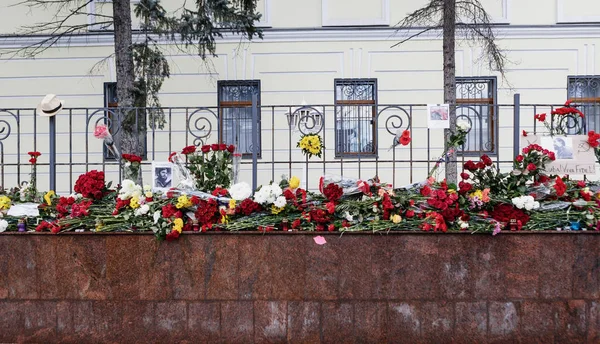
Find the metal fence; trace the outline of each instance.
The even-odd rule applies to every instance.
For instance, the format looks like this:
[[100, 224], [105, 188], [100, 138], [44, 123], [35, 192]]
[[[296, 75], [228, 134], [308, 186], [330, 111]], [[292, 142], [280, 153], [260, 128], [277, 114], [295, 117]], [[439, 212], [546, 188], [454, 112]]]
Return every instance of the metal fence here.
[[[331, 174], [360, 179], [367, 179], [376, 176], [396, 187], [423, 180], [434, 165], [439, 163], [444, 147], [444, 130], [427, 128], [427, 104], [320, 105], [259, 105], [255, 98], [251, 105], [223, 107], [174, 107], [158, 109], [67, 108], [54, 117], [39, 117], [34, 109], [0, 109], [0, 183], [5, 187], [15, 186], [29, 179], [30, 170], [27, 152], [36, 150], [42, 153], [38, 166], [38, 189], [53, 189], [63, 193], [69, 193], [78, 175], [92, 169], [105, 170], [108, 179], [116, 183], [120, 181], [120, 166], [93, 134], [96, 124], [107, 123], [118, 142], [120, 138], [122, 111], [132, 113], [133, 126], [139, 129], [136, 144], [145, 147], [144, 178], [149, 178], [151, 161], [166, 161], [170, 152], [180, 150], [184, 146], [222, 142], [236, 143], [244, 155], [241, 165], [241, 179], [257, 185], [273, 180], [278, 181], [281, 175], [300, 175], [307, 189], [317, 189], [320, 175]], [[468, 141], [458, 154], [458, 163], [488, 153], [500, 168], [510, 168], [518, 149], [522, 129], [534, 132], [539, 130], [533, 119], [535, 113], [552, 111], [557, 105], [521, 104], [517, 93], [512, 104], [461, 104], [457, 108], [458, 118], [468, 121], [471, 125]], [[322, 158], [307, 159], [296, 145], [302, 134], [317, 133], [323, 138], [325, 149]], [[408, 145], [389, 149], [398, 130], [411, 130], [412, 142]], [[163, 121], [150, 120], [149, 113], [156, 118], [162, 117]]]

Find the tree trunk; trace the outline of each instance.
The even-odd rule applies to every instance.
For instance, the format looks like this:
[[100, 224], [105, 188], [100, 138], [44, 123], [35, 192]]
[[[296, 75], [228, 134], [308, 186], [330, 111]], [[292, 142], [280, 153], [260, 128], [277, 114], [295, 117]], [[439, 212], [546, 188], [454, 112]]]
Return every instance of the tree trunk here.
[[120, 110], [133, 107], [134, 80], [135, 80], [132, 50], [132, 28], [130, 0], [113, 0], [115, 58], [117, 85], [117, 90], [118, 104], [120, 108], [118, 122], [112, 125], [118, 125], [121, 153], [136, 153], [135, 144], [137, 140], [134, 126], [128, 125], [131, 121], [127, 119], [127, 112]]
[[[115, 58], [117, 85], [118, 109], [118, 118], [116, 122], [113, 122], [113, 131], [119, 130], [115, 135], [115, 139], [121, 149], [121, 153], [135, 154], [144, 157], [145, 144], [140, 144], [145, 142], [145, 113], [141, 110], [139, 114], [134, 110], [130, 110], [134, 105], [135, 74], [134, 70], [132, 32], [132, 24], [130, 0], [113, 0], [114, 43], [115, 47]], [[141, 172], [138, 181], [141, 184]], [[118, 161], [122, 157], [116, 157]]]
[[[449, 137], [450, 131], [455, 131], [456, 127], [456, 97], [455, 52], [455, 34], [456, 12], [456, 0], [444, 0], [443, 23], [443, 63], [444, 85], [444, 102], [450, 105], [450, 111], [449, 115], [450, 123], [450, 130], [446, 130], [445, 137]], [[449, 161], [446, 165], [446, 179], [448, 183], [457, 183], [457, 176], [456, 151], [448, 156]]]

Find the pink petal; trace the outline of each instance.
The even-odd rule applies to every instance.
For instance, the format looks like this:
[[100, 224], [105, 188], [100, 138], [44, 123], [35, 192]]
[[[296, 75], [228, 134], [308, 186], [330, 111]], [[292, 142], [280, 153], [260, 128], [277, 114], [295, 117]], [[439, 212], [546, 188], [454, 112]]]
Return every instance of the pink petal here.
[[326, 242], [325, 238], [321, 236], [317, 236], [313, 238], [315, 239], [314, 240], [316, 244], [320, 245], [324, 245]]

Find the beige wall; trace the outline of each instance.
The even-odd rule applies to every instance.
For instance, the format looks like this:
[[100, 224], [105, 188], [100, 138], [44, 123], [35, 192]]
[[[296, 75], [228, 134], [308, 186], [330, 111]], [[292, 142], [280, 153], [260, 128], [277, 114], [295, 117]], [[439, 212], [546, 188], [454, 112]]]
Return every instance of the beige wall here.
[[[264, 40], [238, 45], [239, 38], [226, 38], [218, 44], [218, 54], [208, 69], [199, 58], [180, 52], [168, 45], [163, 45], [170, 61], [172, 75], [163, 86], [161, 98], [163, 106], [182, 107], [216, 106], [216, 80], [261, 79], [262, 105], [333, 104], [333, 82], [334, 78], [377, 78], [379, 103], [422, 104], [442, 102], [441, 42], [437, 33], [412, 41], [395, 48], [390, 48], [399, 38], [392, 30], [364, 28], [360, 30], [337, 28], [318, 29], [324, 25], [382, 25], [399, 21], [404, 14], [418, 7], [417, 2], [376, 0], [368, 10], [358, 12], [351, 3], [364, 3], [357, 0], [308, 0], [301, 2], [286, 0], [262, 0], [258, 6], [264, 10], [263, 25], [278, 28], [317, 28], [313, 30], [266, 30]], [[599, 75], [600, 58], [595, 47], [600, 44], [600, 31], [597, 27], [554, 25], [558, 22], [598, 21], [600, 6], [596, 1], [554, 1], [487, 0], [483, 2], [498, 23], [511, 23], [497, 28], [499, 42], [512, 62], [508, 67], [507, 79], [498, 86], [499, 103], [511, 104], [514, 93], [520, 93], [523, 103], [562, 103], [566, 98], [567, 75]], [[113, 50], [110, 36], [87, 36], [50, 49], [34, 59], [0, 57], [0, 109], [33, 108], [46, 93], [55, 93], [65, 100], [68, 107], [101, 107], [103, 103], [103, 82], [115, 81], [114, 61], [110, 58], [96, 65]], [[385, 120], [393, 111], [386, 112], [379, 121], [379, 159], [386, 160], [432, 159], [440, 154], [443, 141], [439, 130], [427, 131], [424, 108], [414, 108], [412, 126], [414, 139], [412, 148], [398, 148], [394, 157], [387, 149], [392, 139], [385, 129]], [[86, 163], [85, 152], [90, 152], [88, 164], [101, 162], [100, 143], [86, 135], [85, 110], [75, 110], [70, 124], [65, 113], [56, 118], [59, 125], [58, 162]], [[272, 114], [268, 109], [263, 111], [263, 161], [288, 161], [291, 142], [294, 163], [290, 173], [305, 175], [304, 159], [294, 147], [300, 133], [293, 133], [290, 139], [285, 114], [288, 109], [279, 108]], [[21, 111], [20, 118], [21, 143], [16, 141], [16, 120], [0, 112], [0, 118], [10, 123], [12, 134], [3, 141], [5, 186], [15, 185], [18, 172], [22, 179], [27, 179], [28, 166], [19, 170], [10, 164], [27, 161], [26, 152], [33, 149], [33, 117], [31, 112]], [[159, 132], [149, 138], [149, 144], [156, 147], [156, 160], [165, 160], [168, 153], [193, 142], [193, 136], [186, 130], [184, 109], [173, 111], [171, 144], [167, 133]], [[401, 185], [422, 179], [429, 167], [426, 163], [379, 163], [377, 167], [382, 179]], [[479, 59], [481, 48], [464, 43], [457, 45], [457, 76], [494, 76]], [[16, 7], [0, 8], [0, 31], [11, 32], [21, 23], [45, 18], [36, 11], [29, 13]], [[333, 129], [324, 131], [327, 160], [335, 163], [309, 165], [311, 187], [322, 171], [339, 173], [341, 163], [332, 156], [335, 146]], [[512, 157], [512, 109], [504, 108], [500, 112], [500, 154], [502, 161]], [[343, 168], [347, 176], [367, 178], [375, 174], [375, 162], [362, 160], [360, 166], [346, 161]], [[261, 165], [260, 183], [290, 172], [290, 165], [281, 163], [271, 170], [271, 165]], [[36, 122], [37, 150], [47, 152], [47, 120], [38, 118]], [[65, 191], [71, 183], [69, 167], [59, 167], [59, 191]], [[25, 38], [0, 39], [0, 52], [24, 44]], [[533, 109], [523, 109], [521, 127], [531, 130]], [[213, 131], [207, 142], [216, 142], [216, 119], [211, 118]], [[332, 110], [326, 109], [327, 128], [333, 128]], [[73, 174], [85, 170], [86, 165], [74, 167]], [[44, 184], [47, 175], [39, 178]], [[70, 125], [74, 134], [68, 135]], [[41, 166], [41, 174], [48, 172]]]

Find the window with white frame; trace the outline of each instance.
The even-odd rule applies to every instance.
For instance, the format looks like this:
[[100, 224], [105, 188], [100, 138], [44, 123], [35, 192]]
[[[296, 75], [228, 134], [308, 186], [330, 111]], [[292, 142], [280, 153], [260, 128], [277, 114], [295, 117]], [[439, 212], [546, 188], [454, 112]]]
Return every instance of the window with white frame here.
[[456, 77], [456, 114], [458, 122], [462, 120], [469, 122], [471, 128], [467, 136], [465, 144], [462, 153], [465, 155], [478, 155], [483, 153], [490, 155], [496, 154], [497, 126], [497, 111], [496, 100], [497, 96], [496, 77]]
[[[260, 80], [250, 80], [230, 81], [218, 81], [219, 126], [219, 141], [223, 143], [236, 145], [243, 157], [247, 157], [251, 156], [253, 150], [252, 139], [252, 96], [256, 93], [258, 102], [260, 105]], [[257, 125], [258, 133], [258, 145], [257, 150], [259, 157], [261, 152], [260, 117], [260, 111], [258, 111], [258, 121]]]
[[377, 114], [376, 104], [377, 102], [377, 79], [335, 79], [335, 153], [336, 157], [345, 156], [368, 155], [376, 155], [377, 132], [375, 126], [375, 121]]
[[597, 132], [600, 131], [600, 76], [569, 76], [567, 88], [568, 98], [578, 105], [578, 109], [585, 114], [585, 125], [584, 130], [588, 131], [592, 130]]

